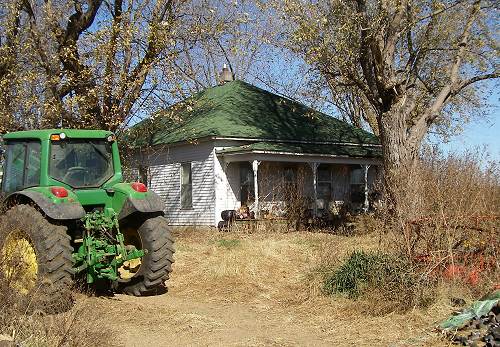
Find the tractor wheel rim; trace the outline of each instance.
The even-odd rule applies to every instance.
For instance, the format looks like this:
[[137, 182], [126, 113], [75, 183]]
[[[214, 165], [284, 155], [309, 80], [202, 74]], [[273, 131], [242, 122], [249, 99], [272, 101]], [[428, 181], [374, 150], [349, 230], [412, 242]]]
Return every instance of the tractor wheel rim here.
[[[142, 258], [137, 258], [124, 262], [122, 266], [118, 268], [118, 272], [120, 279], [125, 280], [129, 280], [135, 276], [139, 271], [142, 265]], [[143, 249], [142, 242], [139, 234], [137, 230], [133, 228], [127, 228], [122, 232], [124, 236], [124, 246], [133, 246], [137, 249]]]
[[11, 233], [6, 239], [4, 244], [2, 258], [4, 261], [4, 272], [8, 285], [20, 293], [26, 295], [35, 288], [38, 276], [38, 261], [35, 249], [30, 241], [26, 236], [19, 232]]

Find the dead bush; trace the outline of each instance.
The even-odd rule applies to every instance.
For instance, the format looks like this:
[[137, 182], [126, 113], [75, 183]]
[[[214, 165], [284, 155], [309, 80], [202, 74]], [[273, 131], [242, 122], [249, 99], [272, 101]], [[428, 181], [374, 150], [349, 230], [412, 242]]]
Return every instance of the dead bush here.
[[500, 201], [500, 177], [498, 163], [479, 151], [457, 154], [441, 155], [436, 150], [428, 149], [413, 169], [400, 179], [398, 209], [397, 214], [390, 213], [386, 207], [391, 205], [389, 201], [379, 209], [379, 217], [386, 222], [383, 237], [388, 247], [407, 259], [410, 264], [419, 266], [424, 275], [440, 279], [460, 280], [474, 287], [490, 287], [499, 281], [499, 250], [498, 237]]
[[353, 299], [359, 300], [374, 313], [385, 313], [391, 311], [403, 311], [411, 307], [425, 306], [431, 303], [440, 284], [449, 284], [458, 288], [466, 288], [479, 297], [500, 283], [499, 250], [498, 240], [500, 200], [500, 177], [498, 162], [489, 160], [487, 156], [478, 152], [470, 152], [462, 155], [452, 154], [445, 156], [429, 149], [424, 154], [421, 161], [399, 181], [399, 192], [398, 211], [391, 210], [391, 201], [382, 201], [375, 214], [361, 216], [354, 221], [356, 233], [362, 234], [368, 230], [379, 232], [379, 251], [367, 252], [355, 251], [342, 262], [329, 267], [325, 273], [323, 288], [326, 294], [342, 293]]

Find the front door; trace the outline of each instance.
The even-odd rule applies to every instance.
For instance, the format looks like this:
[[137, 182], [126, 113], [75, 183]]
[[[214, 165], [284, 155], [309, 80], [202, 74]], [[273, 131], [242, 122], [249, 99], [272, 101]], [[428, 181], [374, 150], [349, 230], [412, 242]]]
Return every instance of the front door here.
[[249, 162], [241, 162], [239, 167], [240, 175], [240, 200], [242, 206], [248, 206], [255, 201], [254, 180], [254, 175], [252, 167]]

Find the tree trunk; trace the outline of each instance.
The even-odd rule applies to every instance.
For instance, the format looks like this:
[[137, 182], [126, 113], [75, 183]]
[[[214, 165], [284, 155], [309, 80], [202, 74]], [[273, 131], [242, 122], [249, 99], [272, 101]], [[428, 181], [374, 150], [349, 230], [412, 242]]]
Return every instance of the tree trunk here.
[[419, 136], [411, 141], [409, 139], [405, 113], [399, 108], [396, 110], [391, 110], [379, 117], [379, 122], [380, 136], [383, 153], [383, 162], [385, 187], [387, 200], [389, 204], [389, 209], [394, 216], [400, 218], [406, 218], [404, 208], [405, 200], [411, 198], [409, 195], [411, 182], [411, 177], [417, 162], [419, 151], [423, 136]]

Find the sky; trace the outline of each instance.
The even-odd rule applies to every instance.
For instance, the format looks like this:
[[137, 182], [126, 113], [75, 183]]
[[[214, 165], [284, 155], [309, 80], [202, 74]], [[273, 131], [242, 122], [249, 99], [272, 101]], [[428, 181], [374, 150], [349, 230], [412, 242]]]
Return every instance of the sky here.
[[464, 127], [464, 131], [450, 139], [449, 143], [436, 142], [444, 152], [462, 152], [469, 149], [480, 148], [485, 148], [493, 160], [500, 162], [500, 91], [496, 90], [489, 99], [489, 101], [493, 106], [487, 115], [487, 119], [483, 120], [476, 120], [469, 123]]

